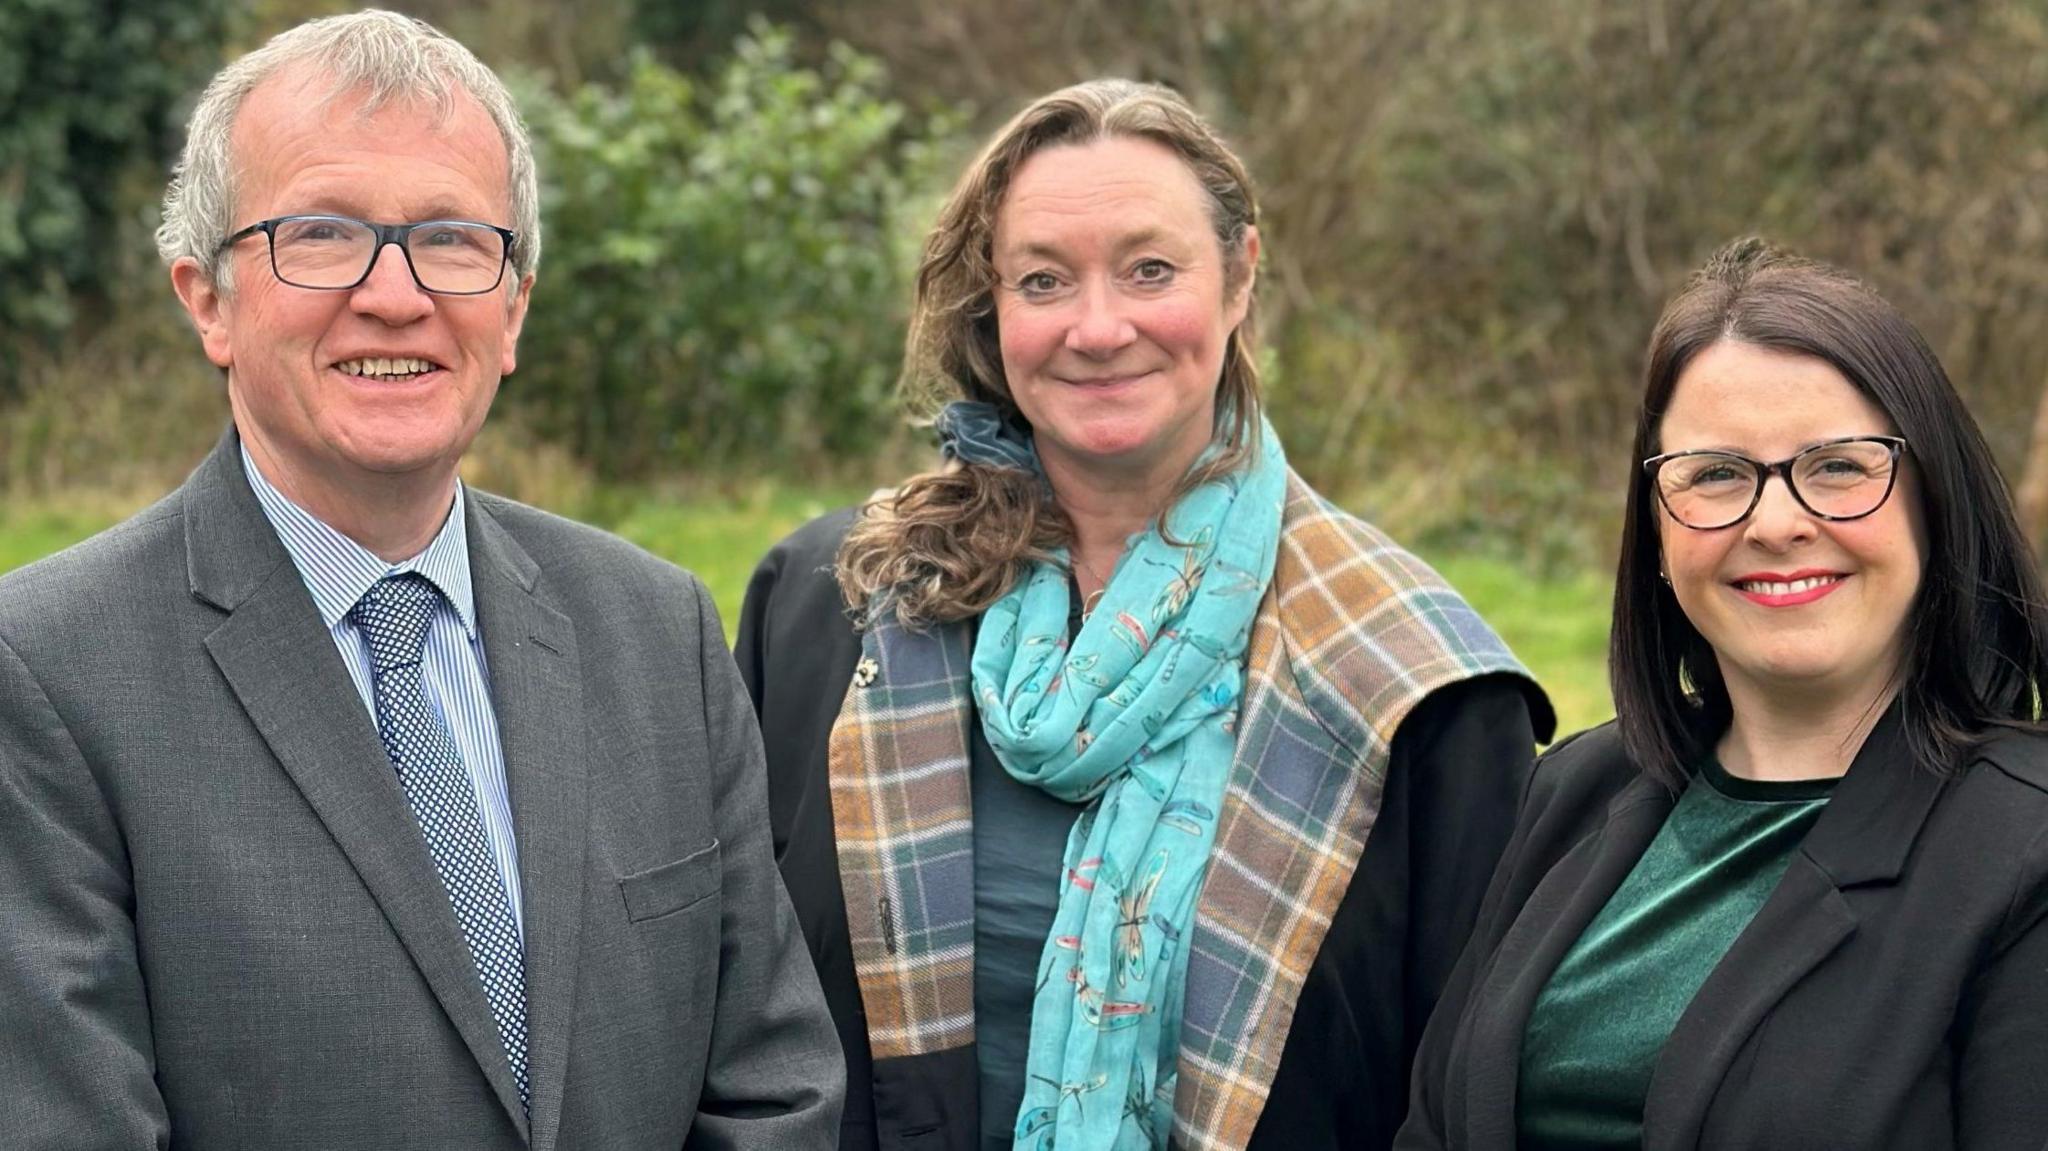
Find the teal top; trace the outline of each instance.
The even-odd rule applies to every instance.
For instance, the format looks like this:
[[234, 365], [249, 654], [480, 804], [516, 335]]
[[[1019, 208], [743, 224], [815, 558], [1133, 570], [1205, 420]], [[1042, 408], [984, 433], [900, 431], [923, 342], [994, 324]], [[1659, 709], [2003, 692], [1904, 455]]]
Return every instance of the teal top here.
[[[974, 1003], [982, 1151], [1011, 1151], [1028, 1078], [1026, 1067], [1038, 969], [1055, 919], [1068, 836], [1085, 804], [1068, 803], [1009, 775], [990, 745], [977, 714], [970, 722], [969, 752], [974, 862]], [[1068, 629], [1070, 638], [1080, 630], [1083, 599], [1077, 587], [1071, 589]]]
[[1516, 1114], [1522, 1148], [1639, 1148], [1647, 1093], [1658, 1056], [1681, 1015], [1707, 977], [1770, 895], [1824, 807], [1835, 781], [1761, 782], [1734, 778], [1712, 760], [1703, 766], [1635, 867], [1560, 963], [1535, 1004], [1524, 1033]]
[[987, 743], [978, 721], [971, 724], [970, 761], [974, 856], [974, 997], [982, 1147], [986, 1151], [1011, 1151], [1026, 1086], [1026, 1065], [1038, 967], [1057, 912], [1058, 882], [1068, 835], [1084, 805], [1065, 802], [1009, 775]]

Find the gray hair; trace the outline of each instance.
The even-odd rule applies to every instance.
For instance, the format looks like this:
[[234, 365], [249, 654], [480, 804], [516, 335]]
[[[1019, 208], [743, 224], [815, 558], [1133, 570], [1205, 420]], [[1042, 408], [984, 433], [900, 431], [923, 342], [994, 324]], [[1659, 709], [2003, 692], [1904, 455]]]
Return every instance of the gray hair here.
[[214, 283], [227, 290], [229, 265], [219, 251], [232, 225], [235, 186], [231, 139], [234, 120], [244, 100], [259, 85], [288, 66], [305, 65], [331, 78], [322, 105], [351, 92], [365, 92], [364, 114], [392, 102], [422, 101], [444, 118], [453, 112], [458, 89], [477, 101], [496, 124], [507, 151], [512, 223], [517, 239], [511, 257], [515, 275], [522, 278], [536, 268], [541, 248], [537, 181], [530, 139], [505, 84], [464, 46], [420, 20], [387, 11], [369, 10], [305, 22], [224, 67], [205, 88], [190, 118], [184, 151], [165, 193], [162, 221], [155, 235], [159, 254], [167, 264], [187, 256], [199, 262]]

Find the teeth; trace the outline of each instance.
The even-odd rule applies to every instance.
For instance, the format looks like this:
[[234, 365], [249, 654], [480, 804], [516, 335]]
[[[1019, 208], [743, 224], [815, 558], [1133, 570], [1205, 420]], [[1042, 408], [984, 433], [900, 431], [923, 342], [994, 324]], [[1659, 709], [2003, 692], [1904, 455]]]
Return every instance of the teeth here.
[[367, 358], [341, 362], [335, 366], [346, 374], [364, 377], [382, 377], [423, 373], [432, 370], [435, 365], [421, 358], [402, 357], [398, 358]]
[[1752, 593], [1776, 596], [1781, 596], [1797, 594], [1819, 587], [1838, 582], [1844, 577], [1838, 576], [1808, 577], [1807, 578], [1789, 582], [1744, 581], [1737, 585], [1743, 590]]

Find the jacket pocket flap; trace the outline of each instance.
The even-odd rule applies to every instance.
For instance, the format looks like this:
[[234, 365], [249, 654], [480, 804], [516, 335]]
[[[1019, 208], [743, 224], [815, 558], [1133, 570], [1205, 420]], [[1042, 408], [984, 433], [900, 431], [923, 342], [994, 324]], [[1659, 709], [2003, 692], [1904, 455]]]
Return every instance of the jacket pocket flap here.
[[623, 877], [618, 881], [630, 921], [642, 921], [680, 911], [719, 890], [721, 878], [719, 843], [714, 839], [711, 843], [683, 858]]

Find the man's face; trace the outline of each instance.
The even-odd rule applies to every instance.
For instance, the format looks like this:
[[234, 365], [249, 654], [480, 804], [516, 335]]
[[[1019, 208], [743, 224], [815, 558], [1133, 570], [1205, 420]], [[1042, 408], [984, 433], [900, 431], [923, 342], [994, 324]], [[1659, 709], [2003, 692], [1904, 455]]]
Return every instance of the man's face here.
[[[298, 501], [316, 509], [347, 503], [408, 478], [452, 478], [456, 465], [485, 418], [501, 376], [511, 371], [532, 277], [479, 296], [440, 296], [421, 291], [396, 245], [382, 248], [366, 281], [350, 291], [317, 291], [282, 284], [272, 271], [266, 239], [257, 233], [231, 248], [233, 292], [220, 294], [189, 259], [173, 269], [174, 285], [200, 331], [209, 359], [226, 370], [237, 429], [267, 477]], [[506, 149], [490, 117], [473, 99], [461, 94], [447, 118], [412, 103], [388, 104], [364, 118], [358, 93], [316, 107], [317, 79], [287, 70], [251, 91], [237, 115], [231, 141], [239, 180], [231, 231], [274, 216], [332, 213], [384, 224], [451, 218], [511, 226]]]

